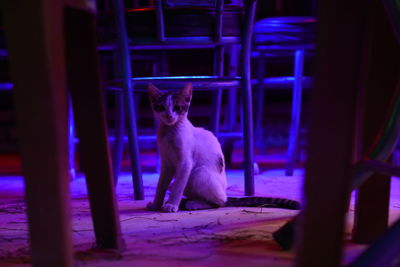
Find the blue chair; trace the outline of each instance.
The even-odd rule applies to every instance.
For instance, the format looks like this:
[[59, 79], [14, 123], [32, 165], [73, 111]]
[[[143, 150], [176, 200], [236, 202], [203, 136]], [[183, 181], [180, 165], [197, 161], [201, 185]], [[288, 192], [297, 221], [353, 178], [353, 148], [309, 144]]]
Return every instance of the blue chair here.
[[[70, 179], [74, 179], [76, 175], [75, 156], [75, 145], [77, 141], [75, 133], [75, 127], [73, 117], [73, 112], [71, 106], [69, 102], [68, 126], [69, 136], [69, 169]], [[13, 83], [9, 81], [1, 81], [0, 84], [0, 91], [12, 91], [14, 87]], [[0, 48], [0, 59], [3, 60], [7, 60], [8, 54], [7, 49], [3, 48]]]
[[[315, 47], [314, 41], [315, 37], [314, 30], [316, 19], [313, 17], [272, 17], [260, 20], [255, 23], [254, 32], [254, 47], [252, 56], [258, 60], [257, 77], [253, 84], [257, 84], [256, 91], [256, 138], [262, 152], [265, 148], [265, 142], [263, 136], [263, 129], [262, 124], [265, 93], [265, 88], [293, 88], [292, 107], [288, 146], [287, 156], [286, 175], [293, 175], [294, 164], [299, 153], [298, 145], [299, 141], [302, 90], [311, 86], [312, 82], [312, 78], [303, 75], [304, 60], [306, 55], [312, 55]], [[268, 59], [276, 59], [279, 58], [294, 58], [294, 68], [293, 75], [281, 77], [266, 77], [265, 64]]]
[[[164, 89], [178, 89], [188, 82], [192, 83], [195, 90], [213, 90], [215, 98], [213, 108], [214, 119], [212, 129], [217, 136], [238, 136], [238, 133], [220, 133], [219, 126], [220, 104], [223, 90], [240, 88], [242, 99], [245, 178], [245, 195], [254, 195], [253, 144], [252, 98], [250, 71], [250, 58], [253, 24], [256, 6], [256, 0], [246, 0], [242, 6], [224, 5], [223, 0], [215, 0], [213, 6], [177, 6], [178, 2], [155, 0], [155, 6], [151, 7], [125, 11], [121, 0], [113, 1], [113, 11], [116, 34], [116, 42], [104, 42], [99, 49], [106, 50], [115, 50], [121, 69], [120, 79], [109, 85], [110, 89], [121, 92], [119, 102], [124, 108], [117, 107], [119, 119], [115, 138], [114, 169], [117, 178], [121, 159], [123, 143], [124, 121], [123, 117], [126, 116], [126, 123], [135, 194], [135, 199], [143, 199], [143, 185], [139, 159], [138, 141], [142, 138], [153, 138], [138, 136], [137, 131], [136, 118], [133, 94], [134, 91], [144, 91], [149, 82]], [[130, 50], [148, 50], [159, 51], [172, 49], [214, 49], [214, 74], [209, 76], [178, 76], [132, 77]], [[233, 46], [241, 46], [240, 76], [224, 76], [224, 51]]]

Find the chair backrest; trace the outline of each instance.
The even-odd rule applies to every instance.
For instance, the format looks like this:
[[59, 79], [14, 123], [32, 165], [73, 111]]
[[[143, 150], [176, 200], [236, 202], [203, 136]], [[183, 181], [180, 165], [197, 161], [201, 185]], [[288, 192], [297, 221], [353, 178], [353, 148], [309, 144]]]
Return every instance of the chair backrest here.
[[[213, 5], [197, 5], [193, 6], [187, 5], [176, 5], [164, 0], [155, 0], [154, 5], [149, 7], [130, 9], [125, 13], [127, 24], [127, 31], [131, 41], [136, 44], [153, 42], [164, 43], [170, 43], [172, 42], [186, 44], [191, 43], [220, 42], [223, 37], [239, 37], [241, 32], [243, 12], [242, 5], [234, 5], [224, 6], [224, 0], [213, 0]], [[193, 38], [198, 37], [199, 39]]]
[[[157, 37], [158, 41], [162, 42], [165, 41], [164, 12], [167, 5], [168, 1], [162, 0], [157, 0], [155, 1], [156, 7], [156, 13], [157, 33]], [[222, 32], [222, 20], [224, 8], [224, 1], [222, 0], [214, 0], [215, 13], [214, 32], [214, 41], [218, 42], [221, 40]]]
[[[242, 36], [245, 36], [244, 29], [248, 20], [245, 15], [252, 12], [254, 0], [201, 0], [197, 1], [183, 0], [152, 0], [148, 6], [130, 7], [125, 6], [121, 0], [121, 10], [117, 11], [113, 7], [111, 11], [105, 4], [101, 7], [106, 11], [101, 11], [98, 17], [99, 37], [100, 45], [99, 49], [104, 50], [111, 50], [117, 38], [118, 25], [115, 20], [125, 21], [127, 37], [131, 48], [136, 49], [152, 49], [211, 48], [216, 45], [233, 44], [239, 44]], [[114, 0], [113, 3], [120, 0]]]
[[[249, 72], [251, 40], [253, 24], [256, 6], [256, 0], [239, 0], [244, 3], [239, 5], [240, 9], [236, 7], [229, 7], [230, 14], [224, 12], [224, 0], [214, 0], [214, 11], [210, 12], [210, 8], [196, 7], [190, 10], [195, 13], [200, 11], [200, 16], [195, 17], [205, 19], [208, 23], [206, 32], [202, 32], [201, 36], [190, 34], [183, 38], [170, 35], [166, 36], [169, 31], [165, 24], [166, 14], [168, 17], [169, 22], [174, 22], [177, 30], [181, 32], [183, 27], [185, 31], [188, 29], [185, 24], [189, 24], [195, 28], [199, 23], [194, 20], [179, 24], [175, 19], [174, 15], [179, 14], [187, 15], [188, 10], [180, 7], [166, 7], [167, 3], [166, 0], [155, 0], [155, 6], [143, 8], [126, 10], [123, 6], [122, 0], [114, 0], [113, 10], [115, 25], [114, 30], [118, 37], [116, 41], [119, 58], [122, 62], [122, 71], [123, 82], [127, 88], [130, 87], [131, 69], [130, 64], [130, 49], [146, 49], [157, 50], [159, 49], [216, 48], [214, 55], [215, 64], [214, 71], [215, 76], [221, 77], [225, 74], [222, 70], [224, 53], [223, 49], [224, 45], [241, 44], [241, 61], [243, 66], [240, 68], [245, 77]], [[142, 42], [132, 41], [136, 29], [140, 33], [144, 33], [146, 38], [139, 37], [138, 39], [142, 38]], [[223, 19], [227, 19], [237, 30], [236, 34], [222, 23]], [[153, 29], [153, 32], [149, 33], [149, 29]], [[237, 83], [236, 76], [233, 82]], [[208, 26], [213, 26], [212, 31]], [[234, 12], [234, 16], [228, 17], [233, 14]]]

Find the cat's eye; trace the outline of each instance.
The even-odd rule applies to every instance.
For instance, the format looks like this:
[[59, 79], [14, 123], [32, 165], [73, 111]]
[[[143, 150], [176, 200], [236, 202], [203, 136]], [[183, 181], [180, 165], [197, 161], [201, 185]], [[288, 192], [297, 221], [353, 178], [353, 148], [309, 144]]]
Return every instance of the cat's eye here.
[[181, 112], [183, 110], [182, 106], [176, 105], [175, 105], [173, 109], [173, 111], [177, 112]]
[[162, 105], [154, 105], [153, 107], [154, 111], [159, 112], [161, 112], [165, 110], [165, 107]]

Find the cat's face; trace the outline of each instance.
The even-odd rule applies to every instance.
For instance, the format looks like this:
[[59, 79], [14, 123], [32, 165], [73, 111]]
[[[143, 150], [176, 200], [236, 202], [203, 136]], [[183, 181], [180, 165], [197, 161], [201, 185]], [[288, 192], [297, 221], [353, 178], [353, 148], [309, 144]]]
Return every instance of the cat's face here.
[[192, 84], [187, 84], [182, 90], [175, 92], [162, 92], [152, 84], [149, 84], [148, 89], [149, 94], [152, 108], [154, 112], [156, 119], [160, 122], [166, 125], [171, 126], [175, 124], [183, 118], [187, 116], [188, 111], [192, 95]]

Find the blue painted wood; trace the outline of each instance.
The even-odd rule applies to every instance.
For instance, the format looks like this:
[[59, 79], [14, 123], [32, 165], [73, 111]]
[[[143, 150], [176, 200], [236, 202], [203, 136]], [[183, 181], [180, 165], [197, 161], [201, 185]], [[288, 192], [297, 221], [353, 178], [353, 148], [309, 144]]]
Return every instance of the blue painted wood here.
[[[229, 77], [229, 78], [214, 76], [168, 76], [166, 77], [140, 77], [131, 79], [135, 86], [135, 91], [141, 92], [139, 91], [147, 92], [147, 87], [149, 83], [153, 83], [156, 86], [165, 90], [174, 90], [181, 89], [186, 83], [191, 82], [196, 91], [201, 90], [208, 91], [213, 90], [217, 90], [239, 88], [241, 85], [241, 80], [240, 76], [236, 77]], [[114, 84], [109, 85], [108, 88], [112, 90], [121, 91], [121, 86], [120, 81], [115, 81]]]
[[[228, 103], [227, 112], [226, 116], [228, 119], [227, 127], [228, 131], [234, 131], [235, 127], [236, 117], [237, 111], [236, 113], [237, 91], [236, 89], [233, 89], [228, 91]], [[238, 60], [239, 50], [239, 46], [237, 45], [232, 45], [230, 48], [230, 53], [229, 72], [229, 76], [231, 77], [235, 77], [238, 73], [238, 67], [239, 63]]]
[[271, 18], [266, 18], [261, 20], [256, 23], [254, 29], [255, 35], [254, 39], [256, 44], [261, 43], [275, 45], [289, 44], [293, 43], [298, 45], [300, 41], [301, 42], [306, 43], [310, 43], [314, 42], [315, 33], [316, 17], [273, 17]]
[[299, 49], [308, 50], [305, 52], [312, 53], [315, 48], [315, 43], [301, 43], [271, 44], [267, 44], [263, 43], [261, 44], [257, 44], [257, 50], [252, 52], [252, 57], [257, 57], [260, 53], [264, 53], [265, 58], [266, 57], [274, 57], [287, 55], [287, 53], [294, 53], [292, 52]]
[[69, 169], [70, 179], [74, 179], [76, 175], [75, 160], [75, 127], [74, 118], [71, 100], [71, 98], [69, 95], [68, 100], [68, 131], [69, 159]]
[[[115, 92], [115, 121], [114, 130], [115, 130], [113, 138], [109, 137], [109, 141], [113, 140], [112, 144], [113, 144], [112, 160], [113, 166], [114, 182], [114, 186], [117, 186], [122, 161], [124, 144], [123, 140], [125, 133], [125, 127], [124, 98], [122, 91]], [[114, 62], [113, 66], [114, 76], [119, 77], [122, 72], [122, 68], [121, 64], [117, 64], [120, 56], [119, 54], [118, 56], [119, 50], [115, 49], [113, 53], [113, 58]]]
[[287, 156], [287, 164], [285, 172], [288, 177], [293, 175], [294, 164], [296, 160], [296, 155], [298, 148], [300, 123], [302, 94], [302, 79], [303, 75], [304, 55], [304, 50], [297, 50], [295, 54], [294, 71], [293, 97], [292, 102], [291, 122], [290, 125], [289, 140]]
[[157, 40], [160, 42], [164, 42], [165, 40], [165, 33], [164, 20], [163, 5], [162, 0], [156, 0], [156, 18], [157, 24], [156, 22], [157, 28]]
[[261, 53], [258, 58], [257, 65], [257, 80], [252, 81], [252, 84], [256, 84], [256, 101], [255, 105], [256, 111], [255, 126], [256, 144], [259, 149], [259, 153], [264, 153], [266, 147], [264, 138], [263, 117], [264, 102], [265, 94], [264, 82], [265, 66], [265, 58], [263, 53]]
[[224, 1], [222, 0], [216, 0], [215, 4], [216, 6], [216, 19], [215, 28], [214, 41], [218, 42], [221, 40], [223, 29], [223, 15]]
[[245, 21], [244, 27], [242, 31], [241, 70], [242, 80], [242, 95], [241, 93], [243, 104], [243, 123], [244, 145], [244, 155], [245, 177], [245, 195], [250, 196], [254, 195], [254, 154], [253, 131], [252, 97], [250, 56], [251, 50], [251, 40], [253, 29], [253, 23], [255, 15], [256, 5], [257, 0], [250, 0], [246, 2]]
[[[315, 17], [274, 17], [262, 19], [255, 24], [255, 50], [252, 54], [252, 58], [259, 58], [263, 59], [293, 57], [295, 58], [294, 75], [281, 77], [270, 77], [264, 78], [265, 74], [263, 66], [259, 67], [258, 80], [253, 80], [253, 84], [258, 84], [260, 88], [265, 88], [284, 89], [293, 88], [293, 96], [291, 118], [291, 123], [289, 135], [286, 175], [292, 175], [294, 162], [298, 154], [298, 140], [300, 123], [301, 99], [302, 89], [311, 87], [313, 81], [312, 77], [303, 77], [303, 66], [306, 53], [312, 55], [315, 48]], [[257, 124], [258, 126], [263, 108], [258, 105], [257, 114]], [[262, 138], [259, 132], [256, 139]], [[263, 140], [257, 142], [263, 145]]]
[[[237, 88], [231, 88], [228, 92], [228, 101], [225, 112], [224, 129], [231, 133], [235, 131], [236, 127], [237, 117]], [[229, 61], [228, 74], [230, 77], [234, 77], [238, 74], [239, 70], [239, 53], [240, 49], [239, 45], [232, 45], [228, 48], [229, 50]], [[232, 162], [232, 157], [234, 146], [235, 137], [231, 135], [229, 138], [222, 140], [222, 136], [220, 132], [219, 139], [224, 142], [222, 144], [223, 154], [224, 152], [226, 166], [230, 166]]]
[[300, 24], [311, 23], [313, 24], [317, 22], [316, 18], [312, 16], [285, 16], [283, 17], [273, 17], [265, 18], [259, 21], [255, 24], [255, 34], [258, 29], [257, 27], [260, 26], [261, 30], [264, 29], [265, 25], [278, 24], [277, 28], [283, 24]]
[[[222, 90], [215, 90], [213, 93], [212, 105], [211, 124], [211, 129], [217, 137], [219, 133], [220, 123], [221, 106], [222, 102]], [[223, 76], [224, 62], [224, 47], [222, 46], [218, 46], [214, 53], [214, 74], [218, 77], [219, 77]]]
[[[212, 107], [212, 113], [211, 128], [214, 133], [217, 137], [219, 133], [221, 108], [222, 98], [222, 90], [217, 90], [213, 92]], [[223, 7], [224, 3], [223, 0], [216, 0], [215, 2], [216, 10], [215, 21], [215, 25], [214, 42], [221, 42], [223, 23]], [[221, 77], [223, 76], [224, 66], [224, 46], [220, 45], [222, 46], [217, 46], [214, 52], [214, 75]]]
[[[263, 85], [265, 88], [278, 89], [286, 89], [293, 88], [293, 85], [295, 81], [295, 77], [293, 76], [283, 76], [281, 77], [274, 77], [264, 78], [262, 81]], [[301, 80], [302, 86], [304, 88], [311, 88], [311, 87], [313, 83], [313, 77], [307, 77], [303, 76]], [[260, 81], [255, 79], [251, 81], [253, 85], [257, 85]]]
[[115, 98], [116, 96], [115, 117], [115, 130], [114, 137], [115, 135], [114, 141], [113, 148], [114, 146], [113, 155], [113, 164], [114, 182], [114, 186], [118, 185], [118, 181], [123, 155], [124, 141], [125, 129], [124, 125], [125, 125], [124, 101], [124, 96], [122, 92], [117, 92]]
[[143, 183], [139, 158], [139, 151], [137, 139], [137, 129], [132, 87], [131, 80], [131, 71], [130, 52], [129, 50], [126, 29], [124, 12], [122, 0], [113, 1], [113, 9], [117, 35], [117, 45], [119, 61], [122, 67], [121, 71], [124, 99], [124, 104], [126, 116], [126, 123], [129, 142], [130, 159], [132, 171], [132, 176], [134, 187], [134, 199], [139, 200], [144, 199]]

